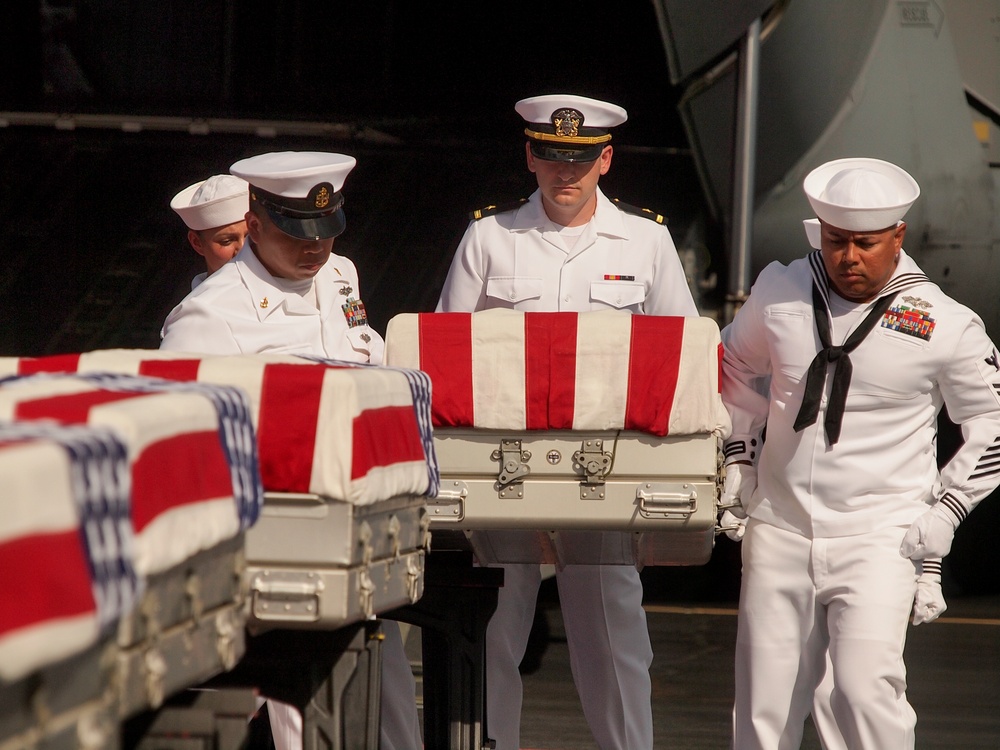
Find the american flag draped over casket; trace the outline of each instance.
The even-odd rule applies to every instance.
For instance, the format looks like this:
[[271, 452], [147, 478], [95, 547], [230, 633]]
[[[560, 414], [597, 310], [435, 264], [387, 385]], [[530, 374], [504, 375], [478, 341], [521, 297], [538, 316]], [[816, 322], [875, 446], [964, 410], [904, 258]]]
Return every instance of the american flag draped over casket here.
[[280, 355], [211, 356], [156, 350], [122, 350], [118, 349], [36, 358], [0, 358], [0, 375], [45, 372], [112, 372], [240, 387], [249, 396], [251, 416], [258, 438], [261, 476], [265, 490], [279, 492], [313, 493], [361, 505], [401, 495], [437, 494], [438, 477], [431, 435], [429, 381], [422, 372]]
[[539, 313], [497, 309], [471, 313], [402, 314], [391, 319], [387, 332], [386, 363], [396, 366], [418, 368], [428, 373], [434, 385], [432, 416], [435, 426], [533, 430], [635, 430], [659, 436], [710, 433], [725, 437], [730, 431], [730, 421], [720, 397], [721, 342], [717, 323], [707, 318], [635, 316], [617, 311]]
[[13, 682], [40, 668], [87, 649], [109, 633], [120, 617], [130, 611], [140, 595], [143, 579], [136, 574], [131, 557], [134, 543], [130, 512], [130, 479], [127, 445], [110, 429], [28, 422], [0, 424], [0, 644], [0, 681]]
[[[130, 513], [134, 536], [130, 552], [136, 570], [141, 577], [159, 573], [239, 533], [257, 520], [262, 502], [256, 447], [246, 396], [239, 389], [112, 374], [58, 375], [43, 374], [0, 381], [0, 421], [84, 425], [111, 430], [126, 447], [131, 504]], [[44, 506], [48, 499], [38, 496], [35, 501]]]

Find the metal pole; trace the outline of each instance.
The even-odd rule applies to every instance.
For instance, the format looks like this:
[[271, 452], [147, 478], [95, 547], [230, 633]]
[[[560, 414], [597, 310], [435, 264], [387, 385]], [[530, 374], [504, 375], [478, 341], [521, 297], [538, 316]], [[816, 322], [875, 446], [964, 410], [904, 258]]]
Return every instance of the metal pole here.
[[751, 286], [750, 269], [750, 246], [752, 238], [753, 202], [759, 78], [760, 38], [761, 22], [757, 18], [749, 27], [740, 45], [738, 64], [738, 89], [733, 177], [733, 205], [729, 278], [729, 288], [726, 300], [725, 322], [730, 321], [747, 297]]

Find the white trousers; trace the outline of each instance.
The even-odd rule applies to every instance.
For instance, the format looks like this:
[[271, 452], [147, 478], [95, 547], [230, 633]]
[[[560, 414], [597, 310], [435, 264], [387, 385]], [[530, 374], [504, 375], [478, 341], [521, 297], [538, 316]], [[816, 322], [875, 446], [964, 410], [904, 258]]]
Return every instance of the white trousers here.
[[[642, 600], [642, 586], [636, 567], [624, 565], [572, 565], [556, 573], [561, 608], [569, 646], [572, 673], [587, 723], [601, 750], [650, 750], [653, 746], [650, 669], [652, 653]], [[541, 577], [538, 564], [526, 565], [504, 565], [505, 576], [496, 611], [489, 623], [486, 642], [487, 694], [487, 731], [499, 750], [518, 750], [523, 690], [518, 667], [524, 655], [533, 620]]]
[[842, 740], [853, 750], [903, 750], [914, 747], [915, 714], [905, 697], [906, 678], [902, 651], [918, 573], [913, 562], [898, 555], [905, 528], [890, 528], [850, 537], [811, 539], [751, 519], [742, 543], [743, 572], [738, 624], [733, 747], [737, 750], [794, 750], [800, 746], [804, 722], [826, 669], [827, 651], [833, 675], [829, 706]]
[[[390, 620], [382, 620], [382, 630], [385, 637], [382, 646], [380, 750], [419, 750], [422, 746], [421, 732], [415, 699], [415, 681], [404, 648], [398, 623]], [[276, 750], [303, 750], [303, 727], [301, 714], [292, 706], [269, 698], [267, 704], [269, 721]]]

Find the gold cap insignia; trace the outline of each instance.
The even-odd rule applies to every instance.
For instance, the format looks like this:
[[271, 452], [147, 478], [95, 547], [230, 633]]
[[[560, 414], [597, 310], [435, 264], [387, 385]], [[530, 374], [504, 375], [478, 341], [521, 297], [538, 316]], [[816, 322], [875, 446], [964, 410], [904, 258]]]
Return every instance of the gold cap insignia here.
[[322, 187], [316, 194], [314, 203], [315, 207], [321, 209], [326, 207], [330, 201], [330, 194], [326, 187]]
[[556, 135], [562, 137], [577, 137], [579, 134], [579, 129], [584, 119], [583, 115], [578, 110], [567, 108], [555, 111], [552, 115], [551, 119]]
[[259, 305], [261, 309], [267, 309], [269, 305], [269, 301], [267, 297], [263, 297], [260, 301]]

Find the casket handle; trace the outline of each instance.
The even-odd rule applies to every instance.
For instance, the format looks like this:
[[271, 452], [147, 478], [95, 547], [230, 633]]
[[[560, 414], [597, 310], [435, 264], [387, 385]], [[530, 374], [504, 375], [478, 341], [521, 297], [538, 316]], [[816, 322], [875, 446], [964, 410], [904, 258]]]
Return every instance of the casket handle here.
[[639, 513], [646, 518], [681, 519], [691, 517], [696, 512], [698, 496], [697, 489], [693, 484], [685, 483], [644, 483], [637, 488], [636, 495], [639, 507]]

